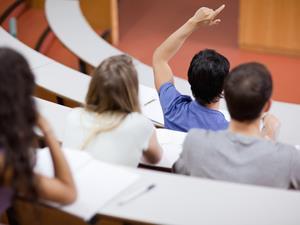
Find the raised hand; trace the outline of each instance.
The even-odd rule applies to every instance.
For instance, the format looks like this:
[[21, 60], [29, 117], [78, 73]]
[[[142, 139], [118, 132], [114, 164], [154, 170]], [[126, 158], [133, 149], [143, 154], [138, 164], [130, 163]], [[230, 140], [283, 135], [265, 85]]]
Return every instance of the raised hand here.
[[210, 26], [218, 24], [222, 21], [221, 20], [216, 18], [221, 11], [225, 8], [225, 6], [224, 4], [215, 10], [205, 7], [201, 7], [195, 14], [191, 19], [193, 21], [200, 25], [201, 24], [209, 25]]

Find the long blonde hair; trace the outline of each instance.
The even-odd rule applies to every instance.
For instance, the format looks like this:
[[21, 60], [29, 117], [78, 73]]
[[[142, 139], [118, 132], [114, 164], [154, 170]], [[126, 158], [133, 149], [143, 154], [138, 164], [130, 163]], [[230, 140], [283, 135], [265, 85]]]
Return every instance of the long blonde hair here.
[[96, 113], [99, 120], [107, 122], [101, 124], [97, 124], [81, 148], [84, 149], [91, 140], [100, 133], [111, 131], [119, 126], [129, 113], [134, 112], [141, 112], [138, 95], [139, 91], [137, 72], [130, 57], [126, 55], [111, 56], [105, 60], [97, 67], [92, 75], [93, 76], [91, 80], [86, 98], [86, 103], [85, 107], [87, 111]]

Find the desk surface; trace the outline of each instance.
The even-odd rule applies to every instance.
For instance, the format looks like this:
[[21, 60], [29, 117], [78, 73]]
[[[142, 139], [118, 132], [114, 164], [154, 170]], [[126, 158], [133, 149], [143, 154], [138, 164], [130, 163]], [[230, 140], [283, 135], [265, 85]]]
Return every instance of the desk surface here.
[[51, 59], [35, 51], [12, 36], [1, 27], [0, 28], [0, 47], [9, 47], [15, 50], [16, 50], [24, 56], [28, 61], [32, 69], [36, 68], [53, 63], [55, 62]]
[[[185, 224], [226, 225], [241, 224], [246, 225], [281, 225], [285, 224], [294, 225], [298, 225], [300, 220], [299, 208], [300, 206], [300, 193], [297, 192], [243, 185], [212, 181], [208, 180], [160, 173], [156, 173], [149, 171], [138, 170], [142, 177], [139, 182], [117, 197], [98, 212], [101, 214], [120, 218], [124, 218], [156, 224], [169, 224], [180, 225]], [[146, 187], [154, 183], [156, 186], [153, 190], [121, 206], [118, 204], [122, 196], [128, 195], [141, 187]]]
[[95, 67], [96, 67], [105, 59], [110, 56], [114, 55], [125, 54], [112, 46], [105, 41], [93, 30], [84, 17], [80, 8], [80, 4], [78, 0], [49, 0], [51, 1], [46, 1], [45, 8], [47, 18], [50, 26], [53, 31], [60, 40], [67, 48], [84, 61]]
[[60, 105], [38, 98], [34, 98], [38, 109], [41, 114], [42, 115], [47, 119], [54, 131], [55, 135], [58, 139], [60, 142], [62, 139], [64, 134], [65, 128], [66, 119], [71, 110], [71, 108]]
[[[98, 35], [91, 27], [85, 18], [81, 10], [79, 0], [47, 0], [45, 6], [46, 16], [51, 28], [63, 44], [71, 51], [81, 59], [92, 66], [97, 67], [100, 63], [102, 61], [108, 57], [115, 55], [124, 54], [123, 52], [109, 44]], [[138, 60], [134, 58], [134, 63], [138, 72], [139, 82], [144, 85], [154, 88], [153, 72], [151, 67], [142, 63]], [[176, 86], [182, 93], [191, 95], [191, 93], [189, 85], [187, 81], [180, 78], [175, 77], [175, 82]], [[69, 12], [67, 18], [66, 16], [65, 11]], [[77, 35], [79, 31], [81, 35]]]
[[[285, 224], [292, 225], [298, 225], [300, 220], [299, 208], [300, 204], [300, 192], [283, 190], [221, 182], [157, 172], [146, 170], [136, 169], [103, 163], [92, 159], [87, 153], [65, 149], [64, 152], [76, 181], [79, 192], [79, 198], [74, 204], [60, 208], [65, 211], [69, 211], [87, 219], [97, 212], [102, 215], [156, 224], [186, 224], [225, 225], [239, 224], [248, 225], [281, 225]], [[37, 170], [49, 176], [53, 176], [53, 168], [49, 152], [39, 152], [37, 159]], [[155, 185], [154, 189], [144, 193], [122, 205], [118, 204], [133, 193], [150, 185]], [[130, 177], [134, 178], [130, 186], [124, 187], [123, 191], [117, 193], [109, 187], [110, 183], [117, 183], [123, 180], [120, 185], [125, 184]], [[107, 188], [101, 189], [102, 185]], [[109, 175], [114, 176], [112, 180]], [[107, 194], [112, 197], [107, 198]], [[94, 200], [99, 198], [99, 202]]]
[[[30, 48], [13, 37], [2, 28], [0, 26], [0, 46], [10, 47], [18, 51], [23, 54], [30, 64], [35, 76], [37, 85], [53, 93], [80, 103], [84, 103], [89, 84], [91, 77], [65, 66], [41, 54]], [[148, 87], [141, 84], [139, 88], [140, 92], [140, 100], [143, 113], [154, 122], [158, 124], [164, 124], [162, 112], [156, 90]], [[153, 99], [157, 100], [152, 103], [145, 106], [144, 105]]]

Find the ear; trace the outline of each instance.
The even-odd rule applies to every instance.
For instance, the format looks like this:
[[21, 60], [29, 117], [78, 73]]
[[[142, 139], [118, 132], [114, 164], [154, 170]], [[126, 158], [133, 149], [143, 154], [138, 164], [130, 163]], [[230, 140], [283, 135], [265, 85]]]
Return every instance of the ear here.
[[265, 104], [263, 108], [262, 113], [265, 113], [269, 111], [271, 107], [272, 103], [272, 101], [270, 98]]

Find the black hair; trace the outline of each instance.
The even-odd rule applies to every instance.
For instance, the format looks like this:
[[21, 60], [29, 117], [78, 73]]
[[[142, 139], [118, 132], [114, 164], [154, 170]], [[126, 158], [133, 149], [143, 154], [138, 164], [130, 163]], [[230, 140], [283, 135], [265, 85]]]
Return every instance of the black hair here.
[[34, 132], [34, 127], [37, 120], [37, 111], [32, 96], [35, 88], [34, 77], [27, 62], [22, 55], [11, 49], [7, 48], [0, 48], [0, 121], [0, 147], [4, 152], [4, 165], [1, 165], [0, 170], [0, 186], [8, 185], [13, 191], [15, 195], [21, 192], [33, 200], [37, 198], [33, 168], [35, 159], [34, 155], [33, 146], [36, 141], [36, 136]]
[[198, 103], [204, 106], [208, 104], [217, 102], [222, 96], [224, 81], [229, 72], [230, 64], [226, 57], [218, 53], [214, 50], [206, 49], [201, 51], [194, 56], [191, 62], [188, 72], [188, 80], [191, 86], [191, 90], [195, 98]]
[[263, 109], [267, 101], [271, 98], [273, 86], [271, 74], [265, 66], [259, 63], [253, 62], [240, 65], [234, 68], [230, 73], [228, 77], [225, 82], [224, 91], [225, 98], [227, 105], [228, 109], [232, 119], [242, 122], [248, 121], [252, 121], [256, 119], [260, 116]]

